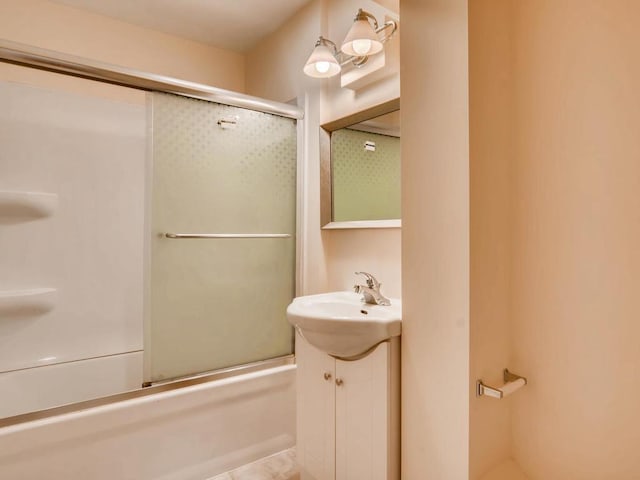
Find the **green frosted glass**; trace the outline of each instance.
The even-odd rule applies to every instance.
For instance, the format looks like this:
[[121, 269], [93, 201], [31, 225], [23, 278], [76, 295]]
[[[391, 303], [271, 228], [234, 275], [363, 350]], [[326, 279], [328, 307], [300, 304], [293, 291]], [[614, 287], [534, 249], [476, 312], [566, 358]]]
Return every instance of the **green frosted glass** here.
[[[380, 220], [401, 218], [400, 205], [400, 138], [391, 136], [365, 132], [344, 128], [331, 133], [331, 152], [333, 221]], [[375, 143], [375, 151], [367, 151], [364, 146], [367, 141]]]
[[[286, 307], [294, 295], [295, 283], [296, 153], [296, 124], [294, 120], [204, 101], [164, 94], [153, 94], [153, 166], [150, 325], [148, 339], [151, 379], [156, 381], [284, 355], [292, 352], [292, 331], [285, 317]], [[290, 234], [291, 238], [221, 239], [167, 239], [161, 235], [167, 232], [178, 233], [231, 234], [243, 233]]]

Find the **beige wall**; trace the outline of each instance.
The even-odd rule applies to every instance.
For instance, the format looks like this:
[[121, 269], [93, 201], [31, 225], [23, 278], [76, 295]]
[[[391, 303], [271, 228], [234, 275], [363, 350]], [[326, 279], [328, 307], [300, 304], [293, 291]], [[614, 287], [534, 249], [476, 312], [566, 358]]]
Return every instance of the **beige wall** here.
[[382, 284], [381, 290], [386, 296], [399, 299], [401, 295], [400, 282], [400, 259], [401, 229], [397, 228], [381, 229], [375, 231], [368, 229], [344, 230], [330, 231], [325, 237], [325, 244], [327, 248], [328, 264], [328, 282], [330, 290], [351, 290], [355, 284], [362, 282], [362, 277], [356, 276], [354, 272], [363, 270], [374, 274]]
[[359, 7], [372, 11], [382, 20], [385, 10], [373, 1], [340, 0], [317, 0], [305, 7], [287, 22], [284, 26], [247, 54], [247, 93], [280, 101], [296, 100], [298, 104], [307, 107], [303, 133], [307, 140], [303, 175], [305, 188], [303, 234], [305, 238], [302, 264], [303, 286], [299, 294], [307, 294], [335, 290], [351, 289], [356, 280], [354, 272], [361, 270], [372, 272], [384, 284], [383, 293], [398, 298], [401, 290], [400, 265], [400, 230], [342, 230], [320, 231], [319, 148], [319, 125], [399, 96], [399, 71], [390, 72], [389, 79], [356, 94], [350, 90], [340, 88], [339, 78], [323, 80], [306, 77], [302, 69], [319, 35], [323, 34], [338, 43], [346, 34], [353, 17]]
[[464, 480], [469, 476], [469, 139], [467, 0], [402, 0], [400, 15], [403, 20], [402, 55], [403, 74], [401, 80], [403, 99], [401, 117], [402, 129], [402, 171], [403, 221], [402, 244], [403, 312], [402, 360], [402, 478], [406, 480]]
[[470, 272], [471, 276], [470, 317], [470, 478], [475, 479], [510, 457], [510, 398], [502, 401], [475, 397], [475, 380], [480, 379], [492, 385], [502, 385], [502, 369], [509, 367], [510, 343], [509, 291], [510, 269], [510, 195], [513, 125], [512, 17], [512, 0], [474, 0], [469, 3], [469, 28], [470, 188]]
[[512, 319], [513, 369], [531, 377], [526, 393], [513, 400], [513, 455], [526, 473], [534, 480], [578, 479], [585, 480], [640, 478], [640, 416], [638, 408], [640, 395], [640, 295], [640, 133], [640, 57], [639, 2], [623, 0], [537, 0], [533, 2], [514, 1], [515, 156], [512, 198], [513, 210], [513, 298]]
[[316, 0], [305, 6], [292, 17], [279, 29], [267, 37], [246, 54], [246, 85], [247, 93], [264, 98], [284, 102], [301, 99], [307, 94], [320, 89], [321, 83], [303, 74], [302, 69], [322, 29], [322, 18], [324, 14], [325, 7], [322, 1]]
[[245, 91], [244, 76], [244, 58], [241, 54], [205, 45], [130, 24], [107, 17], [56, 4], [43, 0], [1, 0], [0, 5], [0, 37], [5, 39], [145, 71], [207, 84], [240, 92]]
[[640, 395], [640, 360], [637, 286], [640, 280], [640, 196], [640, 142], [637, 127], [640, 123], [640, 61], [638, 55], [640, 6], [636, 2], [588, 0], [553, 1], [477, 0], [470, 5], [471, 273], [471, 381], [480, 376], [489, 380], [507, 354], [509, 368], [530, 378], [527, 387], [504, 403], [471, 399], [471, 478], [495, 466], [483, 479], [515, 478], [524, 473], [533, 480], [579, 479], [584, 480], [640, 478], [640, 459], [635, 451], [640, 443], [640, 417], [637, 406]]

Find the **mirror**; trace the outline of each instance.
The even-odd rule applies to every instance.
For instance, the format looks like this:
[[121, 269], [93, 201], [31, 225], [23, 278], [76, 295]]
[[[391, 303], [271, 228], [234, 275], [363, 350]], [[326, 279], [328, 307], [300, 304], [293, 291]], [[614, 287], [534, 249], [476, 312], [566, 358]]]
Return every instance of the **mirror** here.
[[327, 229], [358, 228], [400, 228], [400, 121], [399, 98], [321, 126], [321, 214], [322, 228]]

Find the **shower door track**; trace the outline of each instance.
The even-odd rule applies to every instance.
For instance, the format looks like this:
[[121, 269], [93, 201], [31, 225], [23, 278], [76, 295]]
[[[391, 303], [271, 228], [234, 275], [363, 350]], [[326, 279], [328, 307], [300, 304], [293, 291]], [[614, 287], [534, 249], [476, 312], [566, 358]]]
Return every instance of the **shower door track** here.
[[292, 353], [283, 356], [262, 360], [247, 364], [234, 366], [208, 372], [162, 381], [145, 383], [141, 389], [118, 393], [94, 399], [82, 401], [4, 418], [0, 418], [0, 428], [6, 427], [32, 421], [45, 419], [59, 415], [70, 413], [142, 397], [232, 377], [295, 364], [295, 357]]
[[100, 62], [89, 59], [11, 41], [0, 39], [0, 61], [74, 76], [133, 88], [146, 91], [155, 91], [175, 94], [214, 102], [294, 119], [304, 118], [303, 110], [297, 106], [268, 100], [211, 86]]

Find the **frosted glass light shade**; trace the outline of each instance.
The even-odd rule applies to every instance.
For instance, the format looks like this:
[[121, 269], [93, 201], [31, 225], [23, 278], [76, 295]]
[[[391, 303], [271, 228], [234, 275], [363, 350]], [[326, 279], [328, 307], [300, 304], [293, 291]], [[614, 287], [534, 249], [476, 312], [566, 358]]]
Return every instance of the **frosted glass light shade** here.
[[331, 50], [326, 45], [317, 45], [304, 66], [303, 70], [306, 75], [317, 78], [325, 78], [333, 76], [337, 74], [341, 71], [341, 67], [334, 56]]
[[346, 36], [341, 47], [341, 51], [348, 55], [359, 57], [369, 55], [373, 55], [382, 51], [383, 47], [375, 31], [368, 20], [364, 19], [360, 19], [355, 21]]

